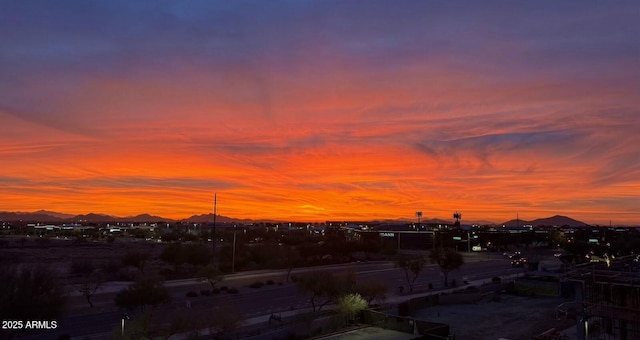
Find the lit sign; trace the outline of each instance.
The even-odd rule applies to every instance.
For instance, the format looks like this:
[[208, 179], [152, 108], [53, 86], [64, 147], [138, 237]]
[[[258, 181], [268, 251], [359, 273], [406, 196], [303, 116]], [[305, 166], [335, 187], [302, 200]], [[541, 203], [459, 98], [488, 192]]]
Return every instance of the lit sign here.
[[391, 232], [381, 232], [380, 235], [382, 237], [395, 237], [395, 234]]
[[460, 241], [461, 239], [462, 238], [458, 236], [455, 236], [454, 235], [453, 240]]

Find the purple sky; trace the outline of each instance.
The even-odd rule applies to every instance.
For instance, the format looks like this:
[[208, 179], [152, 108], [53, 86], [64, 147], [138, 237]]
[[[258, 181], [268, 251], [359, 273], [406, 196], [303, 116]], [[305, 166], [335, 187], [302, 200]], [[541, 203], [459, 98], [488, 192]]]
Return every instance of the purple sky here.
[[589, 2], [579, 1], [218, 1], [103, 1], [7, 1], [0, 4], [0, 186], [1, 210], [54, 210], [69, 213], [99, 212], [120, 215], [149, 213], [178, 218], [210, 211], [214, 191], [221, 198], [221, 214], [240, 218], [259, 217], [307, 221], [345, 219], [411, 218], [415, 211], [423, 211], [425, 218], [449, 218], [454, 211], [461, 211], [465, 219], [503, 221], [517, 215], [526, 220], [563, 213], [588, 223], [640, 224], [640, 3], [636, 1]]

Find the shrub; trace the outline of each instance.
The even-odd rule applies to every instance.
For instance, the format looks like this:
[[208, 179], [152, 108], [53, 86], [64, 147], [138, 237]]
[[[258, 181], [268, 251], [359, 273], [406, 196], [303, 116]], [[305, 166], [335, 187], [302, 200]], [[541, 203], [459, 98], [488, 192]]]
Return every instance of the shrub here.
[[229, 294], [237, 294], [239, 292], [238, 289], [234, 288], [228, 288], [227, 291]]
[[202, 296], [210, 296], [211, 294], [211, 290], [205, 289], [206, 290], [201, 290], [200, 293]]
[[220, 289], [221, 291], [225, 291], [229, 288], [226, 286], [221, 286]]
[[70, 267], [70, 271], [71, 275], [86, 276], [90, 274], [96, 270], [95, 266], [93, 262], [89, 260], [81, 259], [74, 259], [71, 263]]
[[433, 284], [431, 283], [428, 284], [428, 289], [431, 289], [429, 290], [433, 289]]
[[501, 283], [502, 281], [502, 279], [501, 278], [496, 276], [497, 277], [493, 277], [491, 281], [493, 282], [491, 283]]
[[212, 290], [212, 294], [218, 294], [220, 293], [220, 289], [219, 288], [215, 288]]
[[253, 288], [255, 289], [260, 288], [264, 286], [264, 283], [260, 281], [255, 281], [257, 282], [254, 282], [248, 287]]
[[269, 285], [273, 285], [275, 284], [274, 280], [269, 279], [269, 280], [266, 281], [266, 284]]
[[196, 297], [199, 295], [194, 291], [190, 291], [186, 293], [186, 297]]

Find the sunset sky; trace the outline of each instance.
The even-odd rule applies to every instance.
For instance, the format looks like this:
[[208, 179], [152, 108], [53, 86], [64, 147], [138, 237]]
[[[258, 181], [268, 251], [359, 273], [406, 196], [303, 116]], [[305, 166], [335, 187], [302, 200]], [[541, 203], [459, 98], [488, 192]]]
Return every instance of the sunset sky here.
[[72, 214], [92, 212], [126, 216], [148, 213], [176, 219], [212, 212], [214, 192], [218, 198], [218, 214], [239, 218], [265, 218], [297, 221], [413, 219], [416, 211], [423, 211], [423, 219], [451, 217], [460, 210], [464, 221], [532, 219], [561, 214], [592, 224], [640, 224], [640, 1], [227, 1], [24, 1], [0, 2], [0, 211], [32, 211], [43, 209]]

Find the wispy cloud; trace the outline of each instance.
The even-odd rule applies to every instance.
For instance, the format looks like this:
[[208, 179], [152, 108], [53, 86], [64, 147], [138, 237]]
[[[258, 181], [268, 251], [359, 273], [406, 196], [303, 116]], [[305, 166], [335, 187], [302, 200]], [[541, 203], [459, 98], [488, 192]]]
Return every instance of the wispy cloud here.
[[165, 3], [110, 2], [57, 4], [20, 2], [4, 5], [0, 15], [0, 126], [0, 195], [16, 210], [59, 208], [74, 212], [96, 210], [124, 215], [147, 212], [175, 217], [209, 211], [212, 190], [224, 196], [228, 215], [294, 219], [393, 218], [423, 210], [427, 216], [448, 218], [453, 210], [462, 210], [467, 218], [499, 220], [511, 218], [515, 210], [524, 215], [570, 212], [589, 221], [601, 222], [613, 213], [630, 223], [640, 223], [640, 213], [634, 210], [640, 178], [639, 119], [640, 68], [636, 66], [640, 53], [639, 5], [631, 2], [596, 4], [547, 1], [526, 3], [336, 2], [317, 1], [264, 3], [257, 1]]

